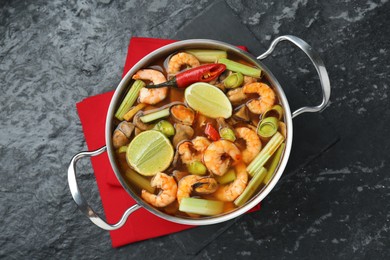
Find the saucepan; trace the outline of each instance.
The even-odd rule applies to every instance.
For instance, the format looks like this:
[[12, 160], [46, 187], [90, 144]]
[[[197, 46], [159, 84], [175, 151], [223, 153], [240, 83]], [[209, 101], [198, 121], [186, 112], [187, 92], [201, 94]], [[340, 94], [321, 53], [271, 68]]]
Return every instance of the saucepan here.
[[[318, 54], [306, 42], [299, 38], [291, 35], [277, 37], [271, 44], [268, 50], [264, 53], [256, 57], [230, 44], [218, 41], [205, 39], [195, 39], [179, 41], [165, 46], [154, 51], [146, 56], [133, 66], [123, 78], [117, 87], [110, 103], [106, 118], [105, 135], [106, 145], [98, 150], [81, 152], [77, 154], [71, 159], [68, 171], [68, 181], [71, 193], [79, 209], [95, 224], [101, 228], [107, 230], [114, 230], [123, 226], [131, 214], [142, 207], [161, 218], [176, 223], [194, 225], [208, 225], [223, 222], [238, 217], [254, 207], [266, 197], [276, 185], [282, 174], [285, 168], [289, 158], [292, 146], [293, 134], [293, 118], [303, 113], [310, 112], [318, 112], [323, 110], [328, 103], [330, 97], [331, 89], [328, 74], [323, 62]], [[115, 151], [112, 140], [113, 120], [115, 111], [122, 99], [125, 92], [132, 81], [132, 77], [139, 69], [143, 68], [158, 58], [167, 56], [177, 51], [190, 48], [193, 49], [217, 49], [224, 50], [252, 63], [256, 64], [263, 70], [263, 74], [274, 88], [284, 109], [284, 120], [287, 127], [284, 152], [283, 153], [278, 166], [272, 178], [252, 199], [242, 206], [228, 213], [204, 218], [187, 218], [169, 215], [153, 207], [140, 198], [129, 185], [121, 173], [115, 158]], [[125, 211], [122, 217], [117, 223], [109, 224], [92, 209], [82, 194], [77, 183], [76, 170], [76, 163], [80, 158], [96, 156], [105, 152], [107, 152], [112, 168], [121, 185], [137, 203]], [[292, 43], [306, 54], [309, 58], [317, 71], [322, 89], [322, 102], [317, 106], [299, 108], [295, 111], [291, 112], [289, 104], [282, 87], [276, 78], [268, 68], [261, 61], [270, 55], [278, 43], [283, 41], [287, 41]]]

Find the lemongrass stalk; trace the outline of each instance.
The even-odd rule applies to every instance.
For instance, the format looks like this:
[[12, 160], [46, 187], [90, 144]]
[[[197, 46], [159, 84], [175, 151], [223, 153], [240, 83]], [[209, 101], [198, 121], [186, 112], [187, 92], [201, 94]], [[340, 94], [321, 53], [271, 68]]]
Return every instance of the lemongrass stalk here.
[[218, 59], [223, 58], [227, 58], [227, 52], [222, 50], [217, 50], [199, 49], [191, 49], [184, 51], [193, 55], [201, 62], [209, 63], [213, 63], [217, 61]]
[[261, 120], [258, 127], [257, 132], [261, 138], [269, 138], [273, 136], [277, 131], [279, 126], [278, 123], [278, 119], [275, 117], [266, 117]]
[[268, 168], [268, 172], [263, 181], [264, 184], [268, 184], [274, 174], [275, 171], [278, 165], [283, 152], [285, 147], [285, 143], [282, 143], [279, 147], [278, 149], [273, 156], [273, 157]]
[[135, 102], [138, 97], [139, 91], [147, 85], [144, 82], [140, 80], [136, 80], [132, 85], [126, 95], [118, 109], [115, 114], [115, 117], [122, 121], [123, 120], [123, 116], [128, 112]]
[[130, 121], [134, 116], [135, 114], [146, 106], [147, 105], [143, 103], [139, 103], [139, 104], [131, 108], [123, 117], [126, 121]]
[[225, 58], [222, 58], [218, 60], [218, 64], [219, 63], [225, 64], [227, 69], [235, 72], [239, 72], [245, 75], [250, 76], [256, 78], [260, 78], [261, 76], [261, 70], [250, 66], [239, 63]]
[[247, 202], [254, 194], [258, 189], [262, 183], [264, 178], [267, 174], [267, 170], [263, 167], [261, 167], [258, 172], [254, 175], [243, 192], [233, 203], [237, 206], [241, 206]]
[[226, 184], [232, 182], [236, 179], [236, 174], [234, 169], [231, 169], [223, 175], [221, 176], [215, 176], [215, 178], [219, 184]]
[[170, 114], [170, 109], [169, 107], [167, 108], [153, 112], [150, 113], [140, 117], [140, 120], [144, 123], [148, 123], [156, 120], [162, 118], [168, 117]]
[[247, 172], [253, 177], [256, 172], [259, 172], [264, 165], [270, 157], [271, 157], [281, 144], [283, 142], [284, 138], [279, 132], [276, 132], [275, 134], [269, 141], [266, 145], [260, 152], [247, 167]]
[[219, 214], [223, 212], [224, 204], [224, 202], [220, 201], [208, 200], [204, 199], [192, 198], [183, 198], [180, 203], [179, 210], [183, 212], [196, 214], [210, 216]]
[[154, 193], [155, 191], [155, 187], [152, 187], [149, 180], [147, 178], [143, 177], [132, 169], [127, 169], [125, 173], [125, 176], [129, 181], [130, 182], [141, 189], [145, 190], [151, 193]]

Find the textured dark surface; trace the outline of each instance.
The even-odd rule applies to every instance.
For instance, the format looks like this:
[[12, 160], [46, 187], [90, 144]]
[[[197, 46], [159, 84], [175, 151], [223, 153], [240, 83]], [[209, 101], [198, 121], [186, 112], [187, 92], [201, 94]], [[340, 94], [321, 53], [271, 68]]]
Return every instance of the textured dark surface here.
[[[390, 3], [386, 1], [323, 2], [298, 0], [292, 1], [225, 1], [238, 18], [260, 42], [260, 54], [277, 35], [290, 34], [300, 36], [319, 51], [328, 69], [333, 89], [330, 106], [319, 117], [329, 122], [340, 140], [321, 155], [283, 179], [263, 202], [261, 211], [243, 216], [215, 240], [193, 256], [186, 255], [172, 235], [132, 244], [118, 249], [112, 249], [108, 233], [97, 228], [77, 210], [68, 190], [66, 172], [69, 160], [76, 153], [86, 148], [74, 103], [88, 96], [112, 90], [120, 79], [130, 36], [142, 36], [170, 38], [210, 6], [214, 1], [39, 1], [32, 1], [1, 1], [0, 6], [0, 73], [1, 77], [0, 188], [0, 258], [18, 259], [67, 258], [163, 258], [186, 259], [265, 258], [382, 259], [390, 257], [390, 190], [389, 163], [390, 140], [389, 64], [390, 54]], [[306, 57], [286, 44], [282, 45], [266, 63], [284, 85], [287, 93], [296, 89], [305, 93], [307, 99], [295, 105], [316, 104], [319, 100], [318, 78]], [[89, 195], [90, 204], [101, 211], [98, 193], [90, 165], [86, 162], [79, 166], [80, 187]], [[296, 125], [310, 123], [314, 115], [302, 115]]]

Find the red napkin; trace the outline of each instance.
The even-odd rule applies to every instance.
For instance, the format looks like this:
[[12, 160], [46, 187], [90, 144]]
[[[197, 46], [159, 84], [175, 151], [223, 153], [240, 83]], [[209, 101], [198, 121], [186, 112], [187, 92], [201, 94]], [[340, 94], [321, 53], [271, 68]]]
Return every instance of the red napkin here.
[[[111, 167], [107, 154], [103, 154], [92, 158], [91, 159], [107, 222], [112, 224], [118, 222], [125, 211], [136, 203], [131, 197], [120, 185]], [[110, 231], [111, 238], [113, 247], [117, 247], [134, 242], [164, 235], [195, 227], [193, 226], [178, 224], [164, 220], [152, 214], [143, 208], [141, 208], [130, 215], [125, 225], [119, 229], [114, 231]], [[89, 150], [95, 150], [105, 145], [105, 123], [106, 115], [113, 92], [106, 93], [87, 98], [77, 104], [77, 109], [83, 129], [87, 145]], [[172, 40], [133, 37], [130, 41], [126, 62], [124, 69], [123, 76], [127, 73], [130, 68], [143, 57], [156, 49], [175, 41]], [[250, 211], [259, 209], [258, 205]], [[245, 46], [240, 48], [246, 50]]]

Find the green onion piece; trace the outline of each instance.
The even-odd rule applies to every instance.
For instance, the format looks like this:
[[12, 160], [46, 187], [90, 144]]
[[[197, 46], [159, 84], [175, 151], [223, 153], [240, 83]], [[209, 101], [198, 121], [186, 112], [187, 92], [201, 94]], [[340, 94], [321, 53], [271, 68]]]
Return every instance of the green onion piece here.
[[222, 58], [218, 60], [218, 63], [221, 63], [226, 65], [227, 69], [235, 72], [239, 72], [245, 75], [250, 76], [256, 78], [260, 78], [261, 76], [261, 70], [257, 68], [251, 67], [250, 66], [239, 63], [225, 58]]
[[143, 177], [132, 169], [128, 169], [125, 173], [125, 176], [128, 180], [130, 182], [138, 187], [147, 191], [151, 193], [154, 193], [155, 191], [155, 187], [152, 187], [149, 180], [147, 178]]
[[266, 117], [261, 120], [258, 126], [257, 132], [259, 135], [260, 136], [264, 138], [268, 138], [274, 135], [277, 131], [279, 126], [278, 123], [278, 119], [275, 117]]
[[202, 175], [206, 174], [207, 170], [206, 166], [201, 162], [199, 161], [194, 161], [187, 165], [187, 169], [190, 174], [198, 175]]
[[127, 150], [128, 146], [120, 146], [118, 149], [118, 153], [125, 153]]
[[140, 117], [140, 120], [144, 123], [148, 123], [156, 120], [161, 118], [168, 117], [170, 114], [170, 108], [164, 108], [166, 109], [159, 110], [145, 115]]
[[283, 108], [278, 104], [273, 106], [265, 112], [264, 113], [262, 117], [264, 118], [273, 116], [278, 118], [278, 120], [281, 120], [283, 116]]
[[153, 129], [154, 129], [161, 132], [166, 136], [169, 137], [174, 135], [175, 134], [175, 130], [172, 124], [169, 122], [165, 120], [161, 120], [155, 125]]
[[236, 139], [236, 137], [233, 130], [228, 127], [224, 127], [219, 130], [219, 134], [222, 139], [228, 140], [234, 142]]
[[215, 176], [215, 178], [219, 184], [226, 184], [232, 182], [236, 179], [236, 174], [234, 169], [231, 169], [223, 175], [221, 176]]
[[233, 73], [226, 78], [223, 82], [225, 88], [230, 89], [236, 88], [242, 85], [244, 78], [243, 74], [239, 72], [235, 73]]
[[132, 85], [126, 95], [118, 109], [115, 114], [115, 117], [122, 121], [124, 116], [130, 109], [131, 108], [138, 97], [139, 91], [147, 85], [144, 82], [140, 80], [136, 80]]
[[227, 52], [222, 50], [216, 50], [198, 49], [192, 49], [184, 51], [193, 55], [201, 62], [209, 63], [213, 63], [217, 61], [218, 59], [223, 58], [227, 58]]
[[267, 174], [267, 170], [263, 167], [261, 167], [257, 173], [252, 178], [243, 192], [233, 203], [237, 206], [241, 206], [247, 202], [259, 188], [263, 181], [263, 180]]
[[264, 179], [264, 184], [268, 184], [268, 183], [272, 177], [278, 165], [282, 154], [285, 146], [285, 143], [282, 143], [279, 147], [278, 149], [273, 156], [273, 157], [268, 168], [268, 172]]
[[253, 177], [257, 171], [258, 173], [264, 165], [270, 157], [271, 157], [281, 144], [283, 142], [284, 138], [279, 132], [276, 132], [275, 134], [260, 152], [247, 167], [247, 172]]
[[224, 204], [224, 202], [220, 201], [208, 200], [204, 199], [192, 198], [183, 198], [181, 201], [179, 208], [180, 211], [184, 212], [197, 214], [210, 216], [219, 214], [223, 212]]

